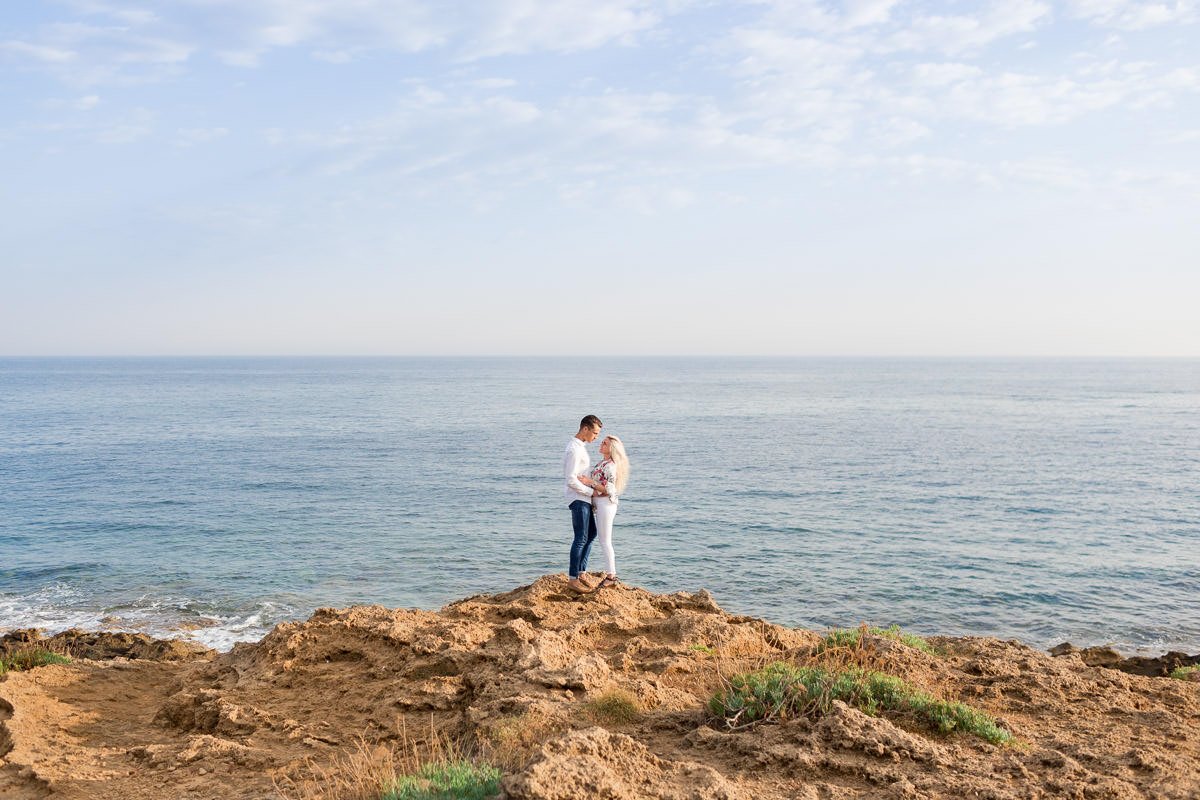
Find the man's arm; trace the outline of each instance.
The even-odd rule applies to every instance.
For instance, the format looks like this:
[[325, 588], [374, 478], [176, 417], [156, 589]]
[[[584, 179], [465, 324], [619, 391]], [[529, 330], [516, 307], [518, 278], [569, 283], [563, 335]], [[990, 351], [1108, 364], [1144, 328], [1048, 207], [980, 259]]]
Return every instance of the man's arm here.
[[575, 454], [573, 446], [568, 448], [564, 456], [564, 462], [563, 469], [567, 487], [583, 496], [588, 497], [593, 495], [592, 489], [581, 483], [578, 478]]

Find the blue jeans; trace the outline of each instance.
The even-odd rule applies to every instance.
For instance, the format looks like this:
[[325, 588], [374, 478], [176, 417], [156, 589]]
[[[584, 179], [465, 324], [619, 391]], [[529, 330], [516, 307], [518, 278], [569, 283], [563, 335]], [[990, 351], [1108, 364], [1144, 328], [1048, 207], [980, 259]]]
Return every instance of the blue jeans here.
[[597, 528], [593, 509], [590, 503], [580, 500], [576, 500], [569, 504], [574, 532], [574, 538], [570, 553], [569, 577], [573, 579], [585, 571], [591, 547], [597, 535]]

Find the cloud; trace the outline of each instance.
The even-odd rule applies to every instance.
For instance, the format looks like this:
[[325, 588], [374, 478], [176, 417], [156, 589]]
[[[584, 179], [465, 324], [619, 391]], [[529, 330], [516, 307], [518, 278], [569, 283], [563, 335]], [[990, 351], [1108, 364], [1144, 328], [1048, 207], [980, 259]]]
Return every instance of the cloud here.
[[230, 131], [222, 126], [214, 128], [200, 128], [178, 129], [174, 143], [178, 147], [191, 147], [213, 141], [227, 135]]
[[991, 3], [978, 14], [946, 15], [924, 15], [915, 17], [905, 28], [893, 32], [885, 41], [886, 48], [898, 51], [939, 52], [953, 55], [982, 48], [996, 41], [1016, 34], [1030, 32], [1051, 21], [1051, 8], [1047, 4], [1033, 0], [1008, 0]]
[[115, 26], [98, 26], [74, 22], [42, 25], [32, 35], [37, 41], [7, 41], [0, 45], [4, 52], [28, 67], [44, 69], [69, 83], [85, 86], [106, 83], [133, 83], [159, 79], [173, 72], [176, 67], [189, 59], [195, 48], [171, 38], [143, 34], [127, 27]]
[[104, 15], [130, 25], [145, 25], [153, 23], [160, 19], [158, 14], [151, 10], [140, 8], [132, 8], [127, 5], [119, 6], [112, 3], [95, 0], [62, 0], [66, 4], [87, 15]]
[[630, 185], [617, 188], [613, 194], [613, 201], [615, 205], [635, 212], [644, 216], [654, 216], [664, 211], [689, 207], [694, 204], [696, 199], [693, 193], [681, 187], [650, 185]]
[[1146, 2], [1142, 0], [1067, 0], [1066, 6], [1071, 15], [1102, 26], [1131, 31], [1169, 24], [1195, 23], [1200, 16], [1200, 3], [1196, 0], [1177, 0], [1173, 2]]
[[1169, 105], [1175, 96], [1200, 89], [1200, 76], [1195, 71], [1178, 69], [1158, 72], [1149, 64], [1123, 65], [1102, 64], [1083, 67], [1070, 74], [1050, 75], [1011, 72], [967, 75], [943, 85], [929, 97], [938, 115], [950, 118], [956, 117], [991, 123], [1007, 127], [1060, 125], [1099, 111], [1120, 107], [1137, 110], [1155, 105]]
[[931, 135], [931, 129], [925, 125], [912, 119], [901, 117], [892, 117], [876, 121], [873, 133], [874, 138], [887, 148], [896, 148], [906, 146]]
[[495, 96], [487, 99], [484, 103], [491, 111], [495, 112], [495, 121], [501, 125], [524, 125], [537, 121], [542, 115], [540, 109], [533, 103], [514, 100], [503, 96]]
[[152, 135], [155, 130], [155, 122], [157, 115], [153, 111], [143, 108], [134, 108], [125, 113], [124, 118], [115, 121], [110, 120], [93, 123], [90, 128], [92, 139], [99, 144], [110, 145], [122, 145], [134, 143]]
[[[871, 143], [893, 149], [917, 143], [936, 143], [949, 122], [963, 120], [1005, 128], [1058, 126], [1113, 108], [1142, 109], [1168, 106], [1196, 90], [1194, 70], [1156, 66], [1151, 62], [1068, 60], [1025, 72], [983, 56], [984, 48], [1000, 39], [1052, 25], [1051, 7], [1035, 0], [994, 3], [957, 15], [933, 15], [920, 6], [880, 4], [858, 26], [848, 23], [849, 5], [841, 15], [826, 5], [799, 0], [772, 6], [757, 24], [733, 28], [718, 52], [741, 80], [736, 103], [724, 102], [722, 111], [740, 120], [739, 127], [786, 138], [785, 147], [795, 151], [823, 144], [836, 146], [848, 153]], [[898, 19], [899, 7], [910, 13]]]
[[919, 63], [913, 67], [913, 74], [914, 84], [928, 88], [939, 88], [965, 81], [977, 79], [983, 75], [984, 71], [979, 66], [957, 62], [943, 62], [941, 63]]
[[844, 16], [845, 24], [850, 27], [857, 27], [867, 25], [878, 25], [889, 21], [892, 9], [900, 5], [903, 0], [845, 0], [844, 4], [845, 12]]
[[637, 0], [612, 0], [600, 3], [589, 0], [523, 0], [519, 2], [495, 2], [474, 4], [475, 20], [465, 31], [466, 45], [460, 50], [463, 58], [473, 60], [496, 56], [537, 52], [571, 52], [593, 49], [612, 42], [631, 43], [636, 35], [656, 26], [667, 12], [664, 4]]
[[92, 94], [80, 97], [73, 100], [66, 100], [59, 98], [52, 98], [48, 99], [42, 103], [43, 107], [50, 110], [69, 109], [80, 111], [89, 111], [100, 105], [102, 99], [97, 95]]
[[[658, 208], [667, 201], [659, 186], [688, 188], [682, 175], [773, 166], [827, 168], [871, 155], [936, 157], [966, 148], [963, 136], [1002, 142], [1016, 129], [1063, 127], [1111, 110], [1141, 114], [1180, 103], [1200, 88], [1196, 69], [1111, 50], [1102, 58], [1064, 53], [1057, 40], [1091, 24], [1111, 29], [1168, 14], [1176, 21], [1189, 20], [1197, 2], [1135, 3], [1128, 0], [1072, 0], [1056, 7], [1076, 21], [1063, 23], [1046, 1], [920, 3], [900, 0], [782, 0], [722, 6], [722, 27], [703, 27], [715, 9], [685, 0], [445, 0], [183, 0], [167, 5], [142, 0], [67, 0], [86, 20], [42, 25], [0, 45], [5, 57], [83, 85], [163, 79], [210, 57], [250, 70], [289, 47], [314, 58], [313, 70], [375, 56], [380, 49], [412, 56], [415, 71], [389, 85], [411, 86], [387, 111], [343, 123], [268, 134], [282, 155], [281, 171], [371, 181], [396, 177], [405, 186], [438, 192], [434, 184], [506, 191], [506, 180], [552, 187], [590, 184], [611, 197], [633, 185]], [[227, 135], [226, 128], [193, 128], [180, 119], [165, 127], [179, 147], [195, 146]], [[149, 121], [112, 124], [101, 136], [112, 143], [149, 135]], [[534, 61], [517, 57], [603, 49], [599, 58]], [[643, 73], [618, 67], [636, 47], [639, 60], [659, 66]], [[1038, 35], [1036, 59], [1020, 50]], [[1014, 173], [992, 170], [995, 181]], [[621, 173], [650, 177], [621, 181]], [[1122, 32], [1128, 46], [1138, 35]], [[107, 110], [115, 94], [104, 92]]]
[[341, 64], [363, 50], [384, 49], [408, 54], [447, 48], [456, 59], [473, 61], [501, 55], [517, 55], [535, 52], [576, 52], [615, 42], [627, 43], [688, 5], [677, 0], [615, 0], [597, 4], [588, 0], [491, 0], [345, 0], [335, 3], [324, 0], [181, 0], [179, 5], [192, 7], [205, 16], [205, 27], [188, 31], [198, 47], [213, 51], [227, 64], [254, 68], [273, 50], [309, 45], [315, 58]]
[[11, 58], [51, 65], [67, 63], [77, 58], [77, 53], [71, 50], [45, 44], [36, 44], [22, 41], [10, 40], [0, 43], [0, 50]]
[[31, 134], [40, 147], [61, 146], [64, 139], [106, 145], [124, 145], [144, 139], [154, 134], [155, 130], [156, 113], [146, 108], [134, 108], [122, 112], [103, 114], [93, 110], [100, 107], [100, 99], [94, 95], [71, 101], [53, 99], [43, 102], [43, 107], [51, 110], [68, 109], [90, 112], [85, 115], [73, 115], [64, 120], [27, 123], [21, 127], [25, 134]]
[[95, 132], [95, 141], [101, 144], [112, 145], [130, 144], [148, 136], [153, 132], [153, 128], [148, 125], [135, 123], [127, 123], [110, 126]]
[[516, 80], [504, 78], [485, 78], [466, 82], [471, 86], [484, 89], [496, 89], [512, 87], [518, 85]]
[[[630, 44], [669, 17], [689, 8], [691, 0], [505, 0], [339, 0], [181, 0], [169, 6], [138, 0], [116, 3], [87, 0], [66, 0], [68, 7], [88, 20], [53, 23], [0, 45], [7, 57], [42, 66], [78, 62], [74, 71], [60, 70], [55, 74], [76, 83], [159, 79], [163, 71], [133, 69], [131, 65], [179, 64], [197, 52], [211, 53], [230, 67], [255, 68], [274, 50], [308, 46], [314, 59], [341, 64], [370, 49], [414, 53], [441, 50], [456, 59], [466, 61], [539, 52], [566, 53], [597, 48], [611, 43]], [[876, 16], [884, 0], [862, 0], [860, 14]]]
[[351, 51], [343, 50], [317, 50], [312, 53], [314, 58], [328, 63], [339, 64], [348, 63], [354, 59], [354, 55]]
[[791, 82], [806, 85], [820, 85], [842, 78], [849, 67], [862, 59], [864, 55], [863, 48], [815, 37], [792, 35], [784, 32], [761, 28], [742, 28], [733, 32], [730, 41], [731, 47], [744, 54], [737, 65], [740, 73], [751, 75], [785, 74]]

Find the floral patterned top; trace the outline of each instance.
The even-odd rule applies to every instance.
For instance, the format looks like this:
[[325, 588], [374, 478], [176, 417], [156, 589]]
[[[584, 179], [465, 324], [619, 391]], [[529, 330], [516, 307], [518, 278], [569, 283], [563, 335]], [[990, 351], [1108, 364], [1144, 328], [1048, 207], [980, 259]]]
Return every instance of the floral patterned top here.
[[603, 459], [591, 468], [590, 477], [594, 484], [603, 487], [606, 492], [609, 492], [607, 499], [611, 502], [616, 502], [618, 498], [611, 487], [615, 487], [616, 472], [614, 462], [610, 459]]

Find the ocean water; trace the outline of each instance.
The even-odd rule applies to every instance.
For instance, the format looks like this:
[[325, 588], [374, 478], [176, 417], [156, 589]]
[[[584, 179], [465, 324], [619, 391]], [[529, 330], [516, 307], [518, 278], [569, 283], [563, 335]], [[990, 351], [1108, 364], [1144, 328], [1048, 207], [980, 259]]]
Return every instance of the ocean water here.
[[818, 630], [867, 622], [920, 633], [1014, 637], [1032, 645], [1113, 643], [1125, 652], [1200, 651], [1200, 361], [1128, 360], [173, 358], [169, 359], [0, 359], [0, 630], [25, 626], [137, 629], [161, 636], [186, 636], [218, 648], [261, 637], [275, 622], [305, 619], [316, 607], [374, 603], [433, 609], [473, 593], [504, 591], [566, 568], [571, 533], [559, 473], [563, 449], [583, 413], [596, 413], [626, 444], [634, 468], [613, 529], [619, 572], [624, 581], [659, 592], [709, 590], [725, 610]]

